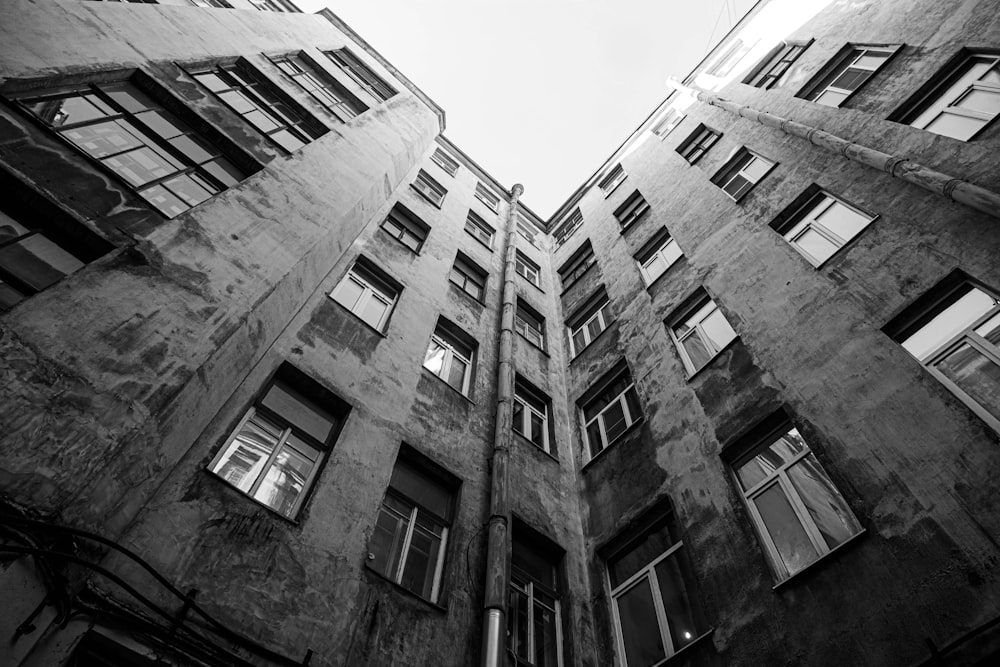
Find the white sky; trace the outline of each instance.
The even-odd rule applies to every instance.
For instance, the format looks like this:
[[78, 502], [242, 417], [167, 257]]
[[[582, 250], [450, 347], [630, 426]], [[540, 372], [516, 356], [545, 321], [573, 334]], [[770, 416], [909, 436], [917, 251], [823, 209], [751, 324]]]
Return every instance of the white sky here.
[[667, 76], [683, 77], [756, 0], [314, 0], [295, 0], [305, 12], [328, 6], [446, 111], [446, 136], [508, 188], [518, 181], [526, 187], [522, 201], [545, 219], [615, 150], [665, 96]]

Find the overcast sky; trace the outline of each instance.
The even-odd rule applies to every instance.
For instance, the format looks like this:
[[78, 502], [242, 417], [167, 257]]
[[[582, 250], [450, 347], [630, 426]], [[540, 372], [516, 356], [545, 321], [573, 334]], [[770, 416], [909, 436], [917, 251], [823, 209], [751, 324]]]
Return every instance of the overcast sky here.
[[295, 0], [305, 12], [328, 6], [446, 111], [445, 135], [508, 188], [518, 181], [526, 187], [522, 201], [545, 219], [592, 173], [668, 93], [664, 82], [668, 76], [682, 77], [756, 0], [503, 0]]

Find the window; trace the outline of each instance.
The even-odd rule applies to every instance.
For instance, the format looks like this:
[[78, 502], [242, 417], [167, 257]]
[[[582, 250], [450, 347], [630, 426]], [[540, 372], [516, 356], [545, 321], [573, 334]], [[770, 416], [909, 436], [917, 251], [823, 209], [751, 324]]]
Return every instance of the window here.
[[339, 398], [290, 366], [283, 365], [225, 443], [209, 467], [211, 471], [243, 493], [286, 517], [295, 518], [313, 483], [322, 461], [332, 446], [349, 409]]
[[742, 83], [764, 89], [769, 89], [775, 85], [789, 68], [812, 42], [784, 42], [766, 58]]
[[584, 424], [585, 437], [589, 450], [589, 457], [593, 458], [618, 439], [634, 424], [643, 418], [636, 390], [627, 365], [623, 361], [602, 379], [580, 399], [579, 404]]
[[613, 213], [620, 225], [622, 232], [626, 231], [635, 222], [649, 209], [649, 206], [639, 191], [636, 191]]
[[518, 214], [516, 222], [516, 232], [533, 247], [540, 249], [537, 239], [538, 232], [540, 231], [530, 222]]
[[814, 186], [789, 207], [790, 214], [783, 212], [770, 226], [781, 235], [813, 265], [818, 267], [867, 227], [876, 218], [848, 205]]
[[558, 271], [563, 289], [565, 290], [583, 276], [588, 271], [590, 267], [596, 265], [596, 257], [589, 239], [570, 257]]
[[918, 300], [886, 327], [886, 331], [912, 355], [937, 379], [996, 431], [1000, 432], [1000, 299], [996, 292], [972, 281], [960, 272], [955, 272]]
[[583, 223], [583, 215], [578, 207], [570, 216], [554, 233], [556, 245], [557, 248], [562, 246], [575, 232]]
[[669, 320], [668, 328], [689, 375], [693, 374], [703, 367], [725, 348], [737, 335], [715, 303], [704, 291], [700, 290], [674, 317]]
[[516, 251], [515, 262], [515, 272], [534, 286], [539, 287], [540, 283], [540, 267], [529, 259], [519, 251]]
[[112, 250], [112, 245], [64, 212], [59, 207], [38, 194], [6, 172], [0, 171], [0, 242], [0, 312], [4, 312], [25, 299], [51, 286], [63, 278]]
[[407, 448], [402, 451], [396, 462], [379, 513], [369, 547], [368, 566], [404, 588], [433, 603], [439, 599], [448, 534], [454, 512], [454, 496], [458, 484], [454, 477], [427, 462], [423, 462]]
[[449, 155], [439, 148], [436, 148], [431, 157], [432, 161], [443, 169], [447, 173], [451, 176], [455, 176], [460, 165]]
[[663, 139], [669, 134], [683, 121], [686, 115], [673, 108], [668, 110], [662, 118], [656, 123], [652, 129], [653, 133]]
[[626, 179], [627, 175], [619, 163], [597, 184], [607, 197]]
[[458, 287], [478, 301], [484, 302], [487, 273], [470, 259], [459, 251], [450, 274], [450, 281]]
[[682, 257], [683, 253], [676, 241], [669, 234], [664, 227], [658, 232], [635, 257], [640, 269], [641, 274], [646, 285], [650, 285], [671, 266]]
[[272, 62], [301, 88], [341, 121], [346, 122], [367, 110], [366, 106], [338, 82], [302, 54], [290, 54], [272, 58]]
[[658, 664], [705, 634], [706, 628], [698, 606], [693, 598], [690, 584], [694, 579], [683, 549], [683, 543], [677, 539], [672, 510], [656, 508], [641, 519], [638, 529], [621, 538], [604, 550], [612, 600], [612, 608], [619, 654], [624, 667], [647, 667]]
[[545, 329], [544, 318], [522, 300], [519, 297], [516, 304], [515, 321], [515, 330], [533, 345], [543, 350], [545, 349]]
[[232, 6], [224, 0], [188, 0], [192, 5], [197, 6], [232, 9]]
[[382, 224], [381, 228], [408, 248], [415, 253], [419, 252], [430, 230], [428, 226], [401, 205], [396, 204]]
[[371, 327], [381, 332], [385, 331], [387, 323], [399, 294], [401, 287], [365, 260], [359, 259], [329, 296], [335, 300], [357, 316]]
[[465, 231], [470, 234], [487, 247], [492, 249], [492, 245], [496, 230], [479, 216], [474, 212], [470, 210], [465, 223]]
[[958, 59], [945, 68], [944, 74], [931, 84], [929, 90], [918, 91], [916, 104], [907, 106], [901, 122], [932, 132], [964, 141], [970, 140], [1000, 113], [1000, 55], [963, 51]]
[[722, 135], [718, 132], [708, 127], [703, 124], [699, 124], [695, 131], [690, 135], [678, 146], [676, 150], [685, 160], [691, 164], [695, 164], [718, 140]]
[[706, 70], [706, 74], [718, 77], [724, 77], [729, 74], [740, 61], [750, 50], [756, 43], [747, 44], [738, 38], [731, 43], [719, 58], [715, 61], [711, 67]]
[[585, 348], [615, 320], [611, 311], [609, 300], [605, 291], [602, 289], [588, 300], [567, 322], [569, 333], [570, 351], [572, 356], [578, 355]]
[[515, 518], [512, 534], [508, 626], [509, 646], [515, 657], [517, 666], [546, 667], [562, 667], [562, 627], [557, 578], [557, 566], [562, 557], [559, 549], [540, 536], [528, 535], [529, 529], [520, 525]]
[[776, 425], [768, 422], [765, 437], [756, 438], [747, 452], [734, 460], [731, 469], [760, 540], [779, 580], [786, 579], [861, 532], [860, 525], [841, 495], [794, 425], [781, 413], [770, 421], [780, 420]]
[[499, 212], [499, 206], [500, 198], [492, 191], [480, 182], [477, 182], [475, 192], [475, 196], [491, 210], [495, 212]]
[[512, 427], [514, 431], [530, 441], [547, 453], [554, 454], [550, 447], [550, 439], [548, 419], [550, 401], [545, 395], [518, 375], [515, 380]]
[[864, 46], [848, 45], [796, 96], [832, 107], [837, 107], [856, 91], [888, 61], [900, 46]]
[[312, 117], [302, 108], [249, 64], [242, 60], [231, 66], [217, 66], [205, 71], [193, 72], [192, 76], [213, 93], [226, 105], [287, 152], [294, 152], [326, 132], [327, 128]]
[[436, 207], [440, 208], [447, 191], [447, 190], [425, 172], [422, 168], [418, 173], [416, 180], [410, 186]]
[[739, 201], [748, 192], [773, 168], [775, 164], [743, 146], [711, 179], [714, 184], [718, 186], [735, 201]]
[[349, 50], [345, 48], [324, 52], [335, 65], [380, 102], [384, 102], [398, 92], [378, 76]]
[[425, 356], [424, 367], [464, 395], [469, 397], [472, 377], [473, 359], [475, 345], [473, 339], [442, 318], [436, 328]]
[[[17, 101], [59, 135], [121, 179], [165, 216], [174, 217], [243, 180], [249, 174], [224, 156], [219, 148], [153, 99], [133, 81], [82, 85], [73, 89], [22, 97]], [[146, 77], [132, 77], [143, 82]]]

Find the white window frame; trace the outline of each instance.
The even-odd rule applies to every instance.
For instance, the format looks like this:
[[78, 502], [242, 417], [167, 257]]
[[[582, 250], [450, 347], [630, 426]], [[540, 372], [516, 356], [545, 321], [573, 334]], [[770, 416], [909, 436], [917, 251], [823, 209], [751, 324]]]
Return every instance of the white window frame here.
[[[851, 241], [861, 235], [878, 217], [862, 210], [825, 191], [819, 190], [805, 202], [782, 228], [787, 229], [781, 234], [789, 244], [817, 269], [837, 254]], [[835, 205], [840, 205], [863, 217], [867, 217], [868, 221], [856, 234], [845, 239], [826, 227], [817, 219]], [[818, 234], [837, 248], [830, 256], [822, 259], [813, 256], [798, 244], [797, 240], [810, 230]]]
[[614, 166], [611, 170], [598, 184], [603, 193], [606, 198], [612, 194], [623, 181], [627, 179], [627, 174], [620, 163]]
[[515, 272], [535, 287], [540, 287], [540, 268], [525, 256], [518, 252], [515, 255]]
[[[386, 324], [394, 309], [399, 293], [394, 290], [392, 294], [387, 294], [388, 285], [380, 286], [375, 282], [384, 283], [376, 274], [356, 262], [328, 296], [346, 308], [364, 322], [379, 332], [384, 332]], [[362, 319], [360, 313], [364, 312], [370, 298], [375, 299], [387, 306], [377, 325], [373, 325]], [[362, 288], [362, 292], [353, 305], [349, 305], [341, 300], [343, 291], [349, 280]], [[362, 271], [366, 275], [360, 275]]]
[[496, 231], [492, 226], [487, 223], [477, 214], [470, 209], [465, 222], [465, 231], [471, 235], [484, 245], [492, 250], [492, 245]]
[[[579, 249], [574, 254], [559, 271], [560, 281], [565, 291], [567, 289], [578, 280], [593, 266], [597, 263], [595, 254], [591, 245], [588, 241]], [[589, 252], [584, 250], [589, 248]]]
[[[563, 667], [563, 655], [562, 646], [563, 642], [560, 598], [555, 591], [550, 591], [546, 586], [536, 583], [526, 574], [522, 575], [518, 567], [511, 565], [510, 588], [516, 589], [527, 597], [528, 617], [528, 648], [530, 656], [535, 656], [537, 649], [535, 642], [535, 604], [546, 608], [553, 613], [556, 638], [556, 650], [557, 658], [556, 667]], [[536, 600], [534, 591], [536, 586], [544, 592], [552, 597], [554, 601], [554, 607], [550, 607], [539, 600]], [[515, 665], [529, 665], [534, 663], [525, 663], [520, 656], [517, 656], [511, 639], [511, 652], [515, 657]], [[516, 581], [521, 579], [524, 583], [519, 585]]]
[[[527, 310], [523, 304], [519, 300], [515, 309], [515, 331], [530, 343], [536, 347], [544, 351], [546, 342], [544, 318], [535, 315]], [[536, 328], [526, 317], [538, 321], [538, 327]]]
[[[994, 305], [964, 328], [932, 348], [921, 357], [914, 356], [926, 370], [947, 388], [995, 431], [1000, 433], [1000, 414], [995, 415], [935, 367], [938, 363], [949, 356], [965, 343], [995, 364], [1000, 366], [1000, 349], [984, 338], [977, 330], [1000, 314], [1000, 297], [993, 291], [973, 282], [965, 280], [931, 308], [927, 309], [935, 317], [973, 290], [978, 290], [994, 301]], [[906, 350], [912, 354], [904, 343], [925, 327], [921, 327], [899, 342]]]
[[[614, 320], [610, 315], [606, 316], [604, 312], [610, 305], [610, 300], [606, 295], [599, 303], [594, 312], [584, 320], [580, 325], [575, 328], [567, 327], [569, 334], [569, 346], [572, 358], [576, 356], [589, 346], [597, 337], [607, 329]], [[574, 338], [576, 334], [582, 331], [585, 343], [579, 350], [575, 349]], [[599, 323], [601, 328], [599, 333], [591, 338], [589, 328], [590, 323], [596, 320]]]
[[[381, 229], [413, 253], [419, 254], [430, 232], [416, 220], [397, 208], [393, 208], [380, 225]], [[403, 239], [408, 236], [416, 241], [416, 248], [411, 248]], [[398, 235], [388, 228], [388, 223], [401, 230]], [[415, 230], [420, 232], [423, 236], [416, 234]]]
[[614, 213], [615, 217], [618, 221], [622, 232], [626, 231], [634, 225], [636, 221], [650, 209], [649, 203], [637, 189]]
[[[638, 396], [634, 381], [630, 381], [627, 387], [613, 399], [596, 415], [587, 422], [584, 417], [586, 409], [593, 401], [589, 402], [585, 405], [580, 406], [581, 421], [583, 421], [583, 428], [584, 438], [588, 447], [588, 454], [591, 459], [595, 458], [606, 449], [616, 442], [635, 424], [643, 419], [643, 414], [632, 415], [625, 396], [630, 390], [636, 393], [637, 400]], [[608, 439], [604, 418], [605, 413], [616, 405], [621, 405], [622, 410], [625, 421], [625, 430], [613, 440]], [[601, 442], [597, 443], [590, 442], [589, 428], [594, 422], [598, 423]], [[614, 383], [622, 374], [614, 376], [610, 382]], [[594, 444], [599, 444], [599, 449], [594, 451]]]
[[[997, 117], [1000, 113], [991, 114], [961, 107], [956, 105], [974, 90], [986, 92], [996, 95], [1000, 101], [1000, 84], [988, 83], [980, 80], [992, 71], [996, 72], [1000, 64], [1000, 55], [980, 52], [971, 52], [954, 68], [949, 78], [951, 82], [939, 87], [920, 104], [922, 109], [908, 124], [914, 127], [964, 141], [970, 141]], [[960, 116], [978, 121], [982, 124], [973, 133], [966, 137], [944, 134], [927, 128], [940, 116], [946, 114]], [[980, 76], [974, 76], [974, 68], [979, 62], [988, 65]]]
[[[390, 486], [384, 495], [393, 497], [396, 501], [412, 506], [409, 517], [396, 571], [392, 576], [386, 575], [395, 583], [402, 586], [402, 579], [407, 561], [419, 513], [423, 508], [418, 504]], [[436, 603], [439, 596], [449, 530], [449, 524], [424, 508], [423, 512], [434, 518], [435, 522], [442, 525], [440, 542], [429, 602]], [[379, 513], [385, 510], [402, 518], [402, 514], [393, 508], [386, 505], [384, 498], [379, 508]], [[419, 592], [408, 589], [417, 596], [422, 597]]]
[[674, 130], [686, 118], [686, 114], [684, 114], [675, 108], [672, 108], [667, 110], [663, 117], [654, 125], [651, 131], [662, 140]]
[[470, 350], [468, 354], [463, 354], [463, 350], [458, 350], [459, 344], [454, 343], [439, 332], [440, 328], [431, 336], [431, 341], [444, 349], [445, 353], [440, 373], [436, 372], [427, 366], [427, 353], [425, 353], [424, 368], [452, 387], [447, 378], [450, 377], [451, 366], [454, 358], [465, 363], [465, 371], [463, 375], [462, 387], [457, 390], [468, 398], [473, 368], [472, 364], [474, 352]]
[[455, 160], [443, 150], [440, 148], [435, 148], [434, 152], [432, 153], [431, 160], [436, 164], [450, 176], [454, 177], [459, 169], [459, 163]]
[[495, 213], [499, 212], [500, 197], [481, 182], [477, 182], [475, 193], [475, 197]]
[[[820, 104], [836, 108], [847, 102], [852, 95], [863, 87], [878, 71], [882, 69], [900, 47], [900, 45], [857, 45], [851, 44], [845, 53], [823, 68], [818, 74], [816, 83], [810, 83], [807, 88], [808, 92], [800, 97]], [[851, 89], [837, 87], [832, 84], [849, 69], [868, 71], [867, 76], [858, 82], [855, 88]], [[874, 53], [886, 53], [878, 65], [870, 66], [859, 64], [861, 59], [872, 55]], [[845, 95], [835, 104], [831, 104], [820, 99], [827, 92]], [[825, 87], [818, 86], [824, 80], [831, 81]]]
[[554, 234], [556, 238], [556, 248], [560, 247], [567, 242], [572, 235], [583, 225], [583, 215], [578, 207], [566, 221]]
[[[456, 259], [449, 274], [449, 281], [469, 296], [479, 302], [485, 302], [486, 296], [486, 285], [488, 276], [477, 270], [471, 261], [459, 254]], [[471, 283], [478, 286], [481, 295], [477, 296], [471, 293], [465, 286]], [[453, 279], [453, 272], [458, 271], [464, 278], [462, 285]]]
[[[787, 427], [782, 427], [774, 437], [767, 437], [733, 462], [729, 467], [731, 475], [751, 518], [759, 539], [764, 548], [779, 583], [804, 570], [861, 533], [863, 529], [836, 486], [831, 485], [850, 512], [859, 529], [852, 536], [833, 548], [829, 547], [789, 477], [787, 471], [811, 454], [818, 467], [822, 467], [811, 448], [792, 423], [787, 423]], [[776, 485], [780, 487], [803, 529], [816, 551], [816, 558], [793, 572], [788, 570], [773, 540], [766, 524], [753, 501], [758, 496], [769, 490]], [[736, 470], [751, 460], [759, 453], [792, 432], [803, 442], [804, 450], [791, 458], [754, 486], [744, 490]]]
[[[776, 167], [776, 163], [743, 146], [735, 153], [711, 179], [726, 195], [735, 201], [739, 201], [746, 195]], [[766, 168], [755, 180], [746, 174], [750, 167], [759, 162], [765, 164]], [[738, 177], [744, 181], [744, 185], [736, 189], [735, 192], [730, 190], [730, 186], [737, 182]]]
[[440, 208], [447, 193], [446, 189], [434, 180], [431, 176], [421, 169], [418, 174], [415, 180], [411, 183], [411, 187], [435, 207]]
[[[548, 419], [549, 402], [544, 400], [537, 396], [533, 396], [534, 392], [521, 386], [516, 381], [513, 401], [522, 406], [521, 418], [522, 423], [518, 426], [513, 420], [513, 409], [512, 413], [512, 430], [536, 446], [540, 446], [530, 439], [531, 427], [531, 415], [535, 415], [541, 418], [542, 425], [543, 443], [540, 448], [547, 453], [552, 454]], [[542, 404], [543, 412], [539, 410], [529, 403], [530, 398]], [[527, 398], [522, 397], [521, 394], [529, 394]]]
[[772, 88], [811, 44], [812, 40], [806, 42], [784, 42], [759, 68], [743, 81], [745, 84], [766, 90]]
[[522, 217], [523, 216], [518, 215], [516, 221], [516, 228], [517, 234], [532, 246], [540, 250], [540, 247], [536, 239], [539, 232], [535, 226]]
[[[656, 250], [651, 253], [645, 255], [642, 260], [636, 258], [637, 265], [639, 266], [640, 272], [647, 287], [655, 281], [684, 256], [683, 252], [676, 240], [668, 234], [663, 241], [658, 241]], [[650, 270], [650, 266], [658, 259], [662, 259], [665, 265], [662, 271], [654, 275]], [[678, 252], [677, 256], [670, 260], [668, 259], [669, 255], [666, 251], [670, 247], [675, 248]]]
[[[717, 304], [712, 298], [705, 294], [692, 305], [685, 309], [682, 315], [672, 318], [668, 327], [668, 331], [677, 349], [683, 363], [690, 377], [706, 366], [730, 344], [739, 337], [735, 330], [722, 313]], [[701, 324], [716, 312], [719, 312], [733, 333], [733, 337], [724, 343], [717, 344], [707, 335]], [[695, 367], [684, 344], [690, 338], [696, 335], [708, 353], [708, 358], [702, 366]], [[706, 310], [703, 315], [688, 332], [680, 336], [676, 333], [675, 329], [692, 315], [701, 312], [709, 303], [714, 307]]]

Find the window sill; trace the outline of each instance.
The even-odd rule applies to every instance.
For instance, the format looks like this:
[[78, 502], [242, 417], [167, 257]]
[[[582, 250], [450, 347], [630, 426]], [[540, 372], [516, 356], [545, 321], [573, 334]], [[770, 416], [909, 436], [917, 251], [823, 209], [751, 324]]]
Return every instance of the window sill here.
[[736, 336], [713, 356], [703, 365], [696, 370], [687, 375], [686, 382], [690, 382], [708, 368], [714, 361], [714, 360], [720, 356], [736, 343], [741, 337]]
[[708, 638], [714, 633], [714, 628], [710, 628], [681, 649], [659, 663], [656, 664], [656, 667], [665, 667], [679, 661], [690, 653], [694, 651], [695, 647], [705, 643]]
[[365, 568], [367, 572], [390, 584], [399, 591], [403, 592], [406, 596], [419, 602], [436, 612], [447, 614], [448, 608], [444, 606], [426, 599], [401, 585], [373, 568], [366, 556], [365, 563]]
[[555, 456], [519, 433], [511, 429], [513, 436], [549, 459], [558, 465], [560, 460]]
[[327, 294], [328, 298], [342, 310], [359, 322], [372, 332], [383, 338], [387, 338], [387, 334], [384, 332], [377, 329], [341, 304], [329, 294]]
[[620, 435], [613, 441], [607, 445], [581, 467], [581, 471], [587, 470], [593, 462], [600, 460], [604, 454], [606, 452], [612, 448], [643, 424], [645, 420], [643, 416], [634, 422]]
[[472, 399], [429, 370], [424, 366], [422, 366], [422, 372], [432, 377], [439, 382], [444, 385], [450, 390], [462, 398], [468, 403], [473, 406], [477, 405]]
[[518, 273], [517, 275], [522, 278], [523, 282], [524, 282], [531, 286], [535, 289], [539, 291], [540, 293], [545, 294], [545, 291], [539, 286], [531, 282], [525, 277]]
[[795, 581], [799, 579], [808, 573], [815, 571], [821, 563], [827, 563], [831, 561], [835, 555], [854, 543], [867, 533], [866, 529], [862, 528], [859, 532], [829, 552], [821, 556], [805, 567], [772, 586], [772, 590], [777, 593]]
[[[205, 467], [200, 469], [205, 473], [215, 480], [236, 493], [241, 499], [249, 502], [264, 510], [272, 517], [283, 521], [294, 526], [301, 526], [301, 522], [298, 518], [304, 508], [300, 505], [295, 518], [289, 517], [268, 506], [249, 495], [218, 475], [212, 472], [209, 468]], [[308, 501], [308, 498], [304, 498], [302, 504]], [[306, 494], [310, 493], [307, 489]]]
[[564, 296], [568, 290], [590, 273], [597, 265], [597, 262], [595, 261], [582, 273], [578, 276], [571, 282], [563, 287], [562, 291], [559, 296]]
[[551, 358], [547, 351], [542, 347], [539, 346], [519, 332], [517, 332], [517, 335], [529, 344], [533, 348], [542, 355], [547, 358]]
[[473, 234], [465, 230], [467, 235], [471, 237], [478, 243], [484, 247], [490, 252], [493, 253], [494, 251], [491, 245], [489, 245]]

